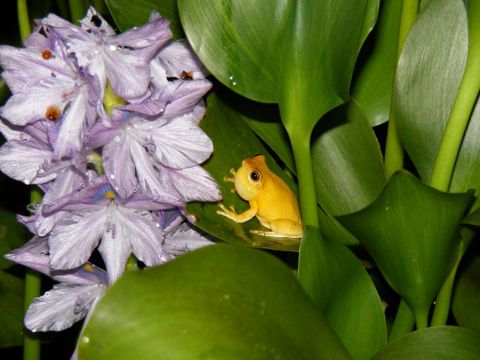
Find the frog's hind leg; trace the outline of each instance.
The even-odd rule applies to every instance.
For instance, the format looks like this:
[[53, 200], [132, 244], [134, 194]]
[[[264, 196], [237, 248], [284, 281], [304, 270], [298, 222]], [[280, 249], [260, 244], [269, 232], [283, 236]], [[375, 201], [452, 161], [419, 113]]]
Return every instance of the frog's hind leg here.
[[251, 230], [251, 233], [262, 236], [271, 237], [276, 237], [301, 238], [303, 235], [303, 229], [302, 225], [297, 222], [293, 221], [289, 219], [277, 219], [267, 223], [261, 221], [262, 225], [270, 229], [270, 231], [266, 230]]

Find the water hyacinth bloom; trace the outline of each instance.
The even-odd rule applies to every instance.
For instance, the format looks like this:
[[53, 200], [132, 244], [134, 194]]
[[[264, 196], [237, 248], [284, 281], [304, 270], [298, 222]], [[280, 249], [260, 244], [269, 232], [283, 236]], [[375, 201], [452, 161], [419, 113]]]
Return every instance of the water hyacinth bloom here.
[[25, 326], [32, 331], [58, 331], [66, 329], [85, 317], [104, 293], [108, 285], [108, 280], [105, 271], [90, 263], [84, 264], [78, 268], [67, 271], [53, 271], [50, 266], [48, 243], [46, 238], [34, 237], [30, 242], [6, 255], [7, 259], [31, 268], [44, 274], [59, 282], [49, 291], [42, 296], [35, 299], [30, 306], [25, 317]]
[[[0, 149], [0, 170], [14, 179], [39, 186], [44, 193], [40, 203], [31, 205], [32, 215], [17, 217], [35, 236], [31, 242], [6, 257], [45, 274], [60, 282], [53, 289], [33, 302], [25, 318], [26, 326], [32, 330], [45, 331], [65, 329], [85, 316], [103, 294], [108, 284], [112, 284], [123, 274], [127, 260], [132, 255], [146, 266], [161, 264], [183, 253], [212, 243], [184, 221], [185, 204], [190, 201], [218, 201], [221, 197], [216, 181], [201, 166], [213, 153], [213, 143], [198, 125], [206, 113], [203, 98], [213, 85], [205, 78], [208, 74], [185, 41], [170, 42], [169, 22], [154, 12], [146, 25], [119, 34], [92, 7], [77, 27], [53, 14], [38, 20], [36, 30], [25, 40], [25, 48], [19, 49], [9, 46], [0, 46], [0, 64], [3, 70], [2, 74], [13, 95], [0, 110], [0, 130], [7, 141]], [[99, 251], [107, 272], [91, 264], [92, 253]]]

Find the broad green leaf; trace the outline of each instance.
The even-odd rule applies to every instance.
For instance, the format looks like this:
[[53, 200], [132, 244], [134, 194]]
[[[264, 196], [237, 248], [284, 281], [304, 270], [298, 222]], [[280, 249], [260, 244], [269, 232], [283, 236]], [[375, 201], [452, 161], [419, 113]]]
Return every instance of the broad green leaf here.
[[[238, 169], [241, 165], [242, 160], [260, 153], [265, 155], [269, 168], [285, 180], [295, 193], [296, 189], [292, 179], [288, 178], [255, 135], [246, 124], [242, 115], [234, 110], [212, 93], [207, 100], [207, 114], [200, 124], [202, 128], [213, 141], [215, 151], [204, 167], [211, 173], [220, 186], [223, 197], [223, 201], [226, 206], [234, 205], [237, 212], [245, 211], [248, 207], [248, 203], [240, 198], [237, 193], [232, 193], [233, 183], [224, 182], [224, 176], [231, 177], [230, 168]], [[298, 239], [269, 238], [251, 234], [250, 230], [263, 228], [256, 218], [242, 224], [237, 223], [215, 213], [219, 209], [217, 204], [191, 203], [187, 206], [187, 213], [195, 215], [196, 219], [195, 225], [206, 232], [225, 241], [257, 247], [273, 249], [294, 251], [298, 250], [299, 243]]]
[[420, 175], [424, 182], [429, 182], [441, 139], [462, 78], [467, 57], [468, 36], [467, 27], [467, 18], [464, 3], [460, 0], [438, 0], [430, 3], [421, 14], [412, 28], [406, 41], [397, 68], [396, 81], [393, 101], [399, 134], [402, 142]]
[[0, 309], [2, 309], [2, 313], [0, 317], [0, 348], [21, 345], [23, 341], [23, 321], [24, 311], [23, 307], [24, 281], [20, 278], [5, 270], [0, 270]]
[[332, 111], [323, 119], [316, 129], [318, 135], [313, 144], [312, 151], [317, 198], [318, 202], [330, 215], [341, 215], [353, 212], [365, 207], [375, 199], [383, 188], [385, 181], [382, 156], [376, 136], [367, 121], [364, 114], [354, 100], [347, 104]]
[[215, 245], [192, 252], [164, 265], [138, 272], [129, 272], [112, 286], [97, 306], [80, 338], [79, 357], [83, 359], [134, 359], [140, 357], [146, 359], [166, 358], [171, 359], [263, 359], [268, 358], [291, 359], [346, 359], [350, 358], [322, 315], [303, 291], [288, 267], [272, 256], [260, 251], [231, 245]]
[[[390, 108], [397, 52], [397, 43], [402, 5], [402, 1], [392, 0], [387, 0], [381, 2], [379, 17], [377, 24], [371, 35], [371, 46], [367, 48], [365, 53], [366, 59], [353, 83], [352, 94], [364, 112], [371, 126], [376, 126], [388, 121], [390, 113]], [[366, 45], [370, 45], [368, 39]]]
[[458, 233], [458, 226], [473, 199], [472, 193], [458, 194], [449, 194], [438, 191], [423, 184], [411, 174], [401, 171], [393, 175], [377, 199], [366, 208], [356, 213], [337, 218], [366, 248], [375, 261], [381, 272], [392, 288], [400, 294], [417, 316], [425, 321], [430, 306], [455, 262], [459, 244]]
[[268, 104], [264, 104], [252, 101], [238, 95], [229, 91], [225, 92], [226, 88], [220, 88], [218, 94], [228, 105], [233, 110], [242, 115], [242, 118], [247, 124], [274, 152], [277, 157], [287, 166], [289, 170], [295, 173], [295, 165], [291, 147], [287, 134], [284, 127], [281, 122], [278, 107]]
[[345, 247], [338, 242], [327, 238], [323, 239], [318, 228], [307, 227], [302, 242], [299, 261], [298, 278], [303, 287], [327, 318], [331, 325], [354, 359], [370, 359], [386, 342], [386, 322], [381, 301], [371, 279], [356, 257]]
[[355, 62], [359, 49], [369, 30], [373, 27], [378, 7], [378, 0], [366, 0], [310, 1], [306, 0], [223, 1], [179, 0], [180, 15], [187, 37], [202, 61], [215, 77], [241, 95], [260, 102], [279, 103], [284, 110], [283, 121], [291, 131], [304, 131], [307, 136], [316, 122], [322, 115], [348, 98], [348, 90]]
[[480, 353], [480, 334], [461, 327], [445, 326], [437, 326], [413, 332], [400, 337], [386, 346], [371, 359], [374, 360], [423, 360], [427, 359], [444, 360], [477, 360]]
[[476, 256], [463, 272], [459, 276], [454, 295], [452, 308], [455, 318], [459, 325], [480, 332], [480, 257]]
[[[477, 98], [476, 103], [471, 116], [463, 138], [461, 147], [456, 161], [454, 170], [450, 185], [450, 191], [455, 192], [462, 192], [471, 189], [478, 189], [480, 182], [480, 142], [478, 141], [480, 134], [480, 102]], [[480, 38], [480, 7], [478, 1], [466, 1], [469, 25], [469, 42], [471, 43], [469, 49], [469, 56], [478, 57], [480, 48], [479, 44]], [[479, 59], [473, 59], [469, 58], [469, 63], [478, 71], [477, 67], [480, 66], [478, 63]], [[477, 91], [472, 85], [473, 96], [477, 97]], [[478, 196], [474, 208], [478, 208]]]
[[132, 11], [132, 0], [105, 0], [107, 4], [111, 14], [114, 19], [116, 24], [121, 31], [125, 31], [136, 26], [140, 26], [148, 22], [150, 16], [153, 10], [157, 10], [162, 17], [166, 18], [170, 21], [170, 25], [174, 39], [184, 37], [183, 29], [180, 22], [176, 0], [136, 0], [134, 3], [134, 11]]

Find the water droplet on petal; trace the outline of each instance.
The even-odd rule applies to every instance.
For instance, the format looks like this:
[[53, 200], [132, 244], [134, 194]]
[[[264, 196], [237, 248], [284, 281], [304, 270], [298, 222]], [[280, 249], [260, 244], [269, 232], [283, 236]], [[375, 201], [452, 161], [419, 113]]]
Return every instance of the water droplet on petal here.
[[113, 140], [115, 143], [119, 143], [120, 141], [120, 137], [119, 136], [115, 136]]
[[117, 46], [113, 45], [110, 45], [109, 48], [110, 51], [116, 51], [117, 50]]
[[31, 184], [31, 180], [26, 178], [23, 180], [23, 182], [24, 184], [29, 185]]
[[114, 174], [110, 174], [109, 177], [112, 181], [113, 180], [115, 179], [115, 175]]

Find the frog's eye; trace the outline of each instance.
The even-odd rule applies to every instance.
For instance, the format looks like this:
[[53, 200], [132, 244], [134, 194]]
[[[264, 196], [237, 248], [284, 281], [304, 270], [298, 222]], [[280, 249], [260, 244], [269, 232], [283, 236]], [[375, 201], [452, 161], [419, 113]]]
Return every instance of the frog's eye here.
[[261, 179], [261, 175], [260, 172], [255, 170], [250, 173], [250, 179], [255, 182], [257, 182]]

